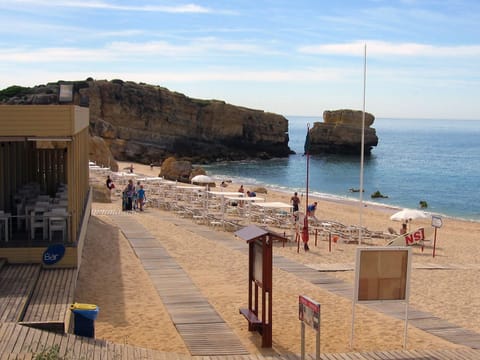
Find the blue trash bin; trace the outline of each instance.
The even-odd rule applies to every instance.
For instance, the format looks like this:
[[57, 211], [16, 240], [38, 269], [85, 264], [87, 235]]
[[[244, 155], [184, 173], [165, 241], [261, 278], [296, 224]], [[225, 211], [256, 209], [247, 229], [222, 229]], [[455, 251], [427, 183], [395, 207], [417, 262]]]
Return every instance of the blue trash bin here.
[[91, 304], [83, 304], [75, 303], [70, 306], [70, 310], [74, 313], [74, 334], [76, 335], [93, 338], [95, 337], [95, 330], [94, 323], [98, 315], [99, 310], [98, 306]]

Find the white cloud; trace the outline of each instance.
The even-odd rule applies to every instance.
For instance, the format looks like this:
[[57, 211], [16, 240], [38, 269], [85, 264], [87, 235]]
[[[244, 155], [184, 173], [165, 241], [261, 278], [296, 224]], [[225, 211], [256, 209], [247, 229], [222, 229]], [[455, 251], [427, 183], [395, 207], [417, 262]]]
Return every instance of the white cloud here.
[[[344, 69], [326, 68], [316, 68], [312, 69], [303, 69], [286, 71], [278, 70], [263, 71], [259, 70], [223, 69], [216, 69], [204, 71], [178, 72], [171, 72], [147, 74], [146, 79], [158, 79], [155, 81], [185, 82], [202, 81], [223, 81], [246, 82], [280, 82], [325, 81], [332, 81], [339, 80], [346, 77], [348, 72]], [[145, 75], [139, 74], [135, 74], [137, 76], [145, 77]]]
[[94, 62], [112, 60], [112, 54], [110, 54], [104, 50], [72, 48], [65, 47], [63, 48], [51, 48], [35, 49], [17, 48], [6, 50], [0, 50], [0, 61], [4, 62], [21, 63], [46, 63], [53, 64], [73, 62]]
[[[37, 34], [42, 37], [43, 41], [47, 41], [49, 37], [48, 35], [57, 34], [63, 34], [66, 36], [62, 36], [62, 41], [71, 41], [79, 39], [83, 40], [86, 38], [123, 38], [144, 35], [147, 31], [138, 29], [120, 29], [104, 30], [101, 28], [89, 28], [78, 26], [48, 23], [31, 19], [18, 19], [14, 17], [7, 18], [0, 18], [2, 26], [0, 28], [0, 34], [7, 36], [12, 33], [14, 37], [25, 36], [29, 37], [33, 34]], [[19, 43], [15, 41], [10, 42], [13, 44]], [[58, 35], [54, 38], [58, 41]]]
[[190, 3], [190, 4], [164, 6], [154, 5], [119, 5], [103, 1], [56, 1], [54, 2], [46, 0], [16, 0], [14, 3], [25, 5], [36, 5], [40, 6], [76, 8], [124, 11], [147, 12], [181, 13], [234, 13], [226, 10], [217, 10], [208, 8], [203, 6]]
[[366, 43], [368, 56], [419, 56], [434, 57], [438, 56], [447, 57], [456, 57], [460, 56], [469, 57], [475, 57], [480, 56], [480, 45], [437, 46], [433, 45], [416, 43], [399, 43], [371, 40], [357, 41], [348, 43], [344, 43], [317, 45], [303, 46], [297, 50], [302, 53], [313, 54], [341, 55], [354, 56], [359, 56], [364, 54], [364, 47]]
[[[133, 59], [145, 59], [145, 56], [157, 55], [163, 57], [189, 57], [200, 56], [207, 57], [217, 56], [223, 54], [233, 54], [237, 55], [248, 54], [261, 55], [275, 53], [258, 45], [249, 43], [234, 42], [230, 42], [215, 38], [196, 38], [187, 43], [180, 45], [173, 44], [165, 41], [153, 41], [141, 43], [119, 41], [113, 42], [103, 47], [97, 48], [62, 47], [48, 47], [36, 49], [27, 47], [20, 47], [9, 49], [0, 49], [0, 61], [11, 62], [30, 62], [34, 63], [45, 62], [54, 63], [68, 61], [74, 61], [80, 58], [82, 62], [96, 62]], [[100, 33], [100, 36], [108, 36], [108, 33]], [[122, 35], [128, 35], [128, 32]]]
[[120, 79], [151, 84], [178, 83], [238, 82], [279, 83], [322, 82], [339, 82], [351, 79], [357, 69], [348, 70], [337, 68], [317, 68], [286, 71], [276, 70], [267, 71], [232, 69], [226, 68], [184, 71], [179, 70], [173, 71], [144, 70], [140, 71], [96, 71], [84, 66], [87, 70], [82, 72], [58, 70], [47, 71], [43, 69], [37, 72], [33, 71], [27, 76], [22, 76], [22, 71], [14, 72], [3, 71], [4, 75], [0, 82], [0, 89], [15, 84], [26, 86], [31, 86], [61, 79], [75, 80], [90, 77], [98, 79]]
[[124, 42], [115, 42], [106, 47], [110, 50], [117, 52], [121, 52], [126, 55], [130, 55], [135, 56], [139, 54], [157, 54], [163, 56], [192, 56], [203, 55], [212, 56], [215, 54], [226, 53], [249, 54], [257, 54], [257, 55], [271, 53], [273, 52], [258, 45], [246, 42], [231, 42], [216, 38], [210, 37], [205, 38], [197, 38], [181, 45], [172, 44], [164, 41], [154, 41], [142, 43]]

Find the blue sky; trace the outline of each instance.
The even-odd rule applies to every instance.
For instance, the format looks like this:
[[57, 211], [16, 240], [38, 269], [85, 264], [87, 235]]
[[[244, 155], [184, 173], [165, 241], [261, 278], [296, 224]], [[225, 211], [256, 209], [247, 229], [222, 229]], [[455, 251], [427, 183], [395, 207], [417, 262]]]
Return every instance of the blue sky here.
[[322, 116], [323, 111], [344, 108], [363, 109], [363, 56], [365, 44], [367, 49], [366, 110], [378, 117], [480, 119], [480, 1], [476, 0], [340, 0], [334, 1], [312, 0], [209, 0], [128, 1], [112, 0], [0, 0], [0, 89], [14, 85], [30, 86], [58, 80], [107, 79], [120, 79], [159, 85], [195, 98], [224, 100], [229, 103], [286, 115]]

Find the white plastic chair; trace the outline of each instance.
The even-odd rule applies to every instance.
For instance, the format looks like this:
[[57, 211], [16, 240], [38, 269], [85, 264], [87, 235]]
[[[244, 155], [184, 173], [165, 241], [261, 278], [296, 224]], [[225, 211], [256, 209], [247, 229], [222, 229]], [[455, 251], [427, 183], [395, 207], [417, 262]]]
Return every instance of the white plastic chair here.
[[51, 202], [52, 198], [48, 195], [38, 195], [36, 200], [38, 201], [36, 202]]
[[66, 239], [67, 229], [67, 223], [68, 215], [67, 211], [63, 208], [55, 208], [51, 210], [51, 211], [48, 217], [49, 235], [49, 241], [52, 241], [54, 232], [58, 231], [62, 231], [62, 240], [64, 243]]
[[4, 232], [5, 234], [5, 242], [8, 242], [8, 218], [6, 217], [7, 213], [6, 215], [3, 210], [0, 210], [0, 240], [2, 239]]
[[31, 213], [30, 218], [31, 239], [34, 240], [35, 238], [35, 233], [37, 228], [41, 228], [42, 230], [42, 239], [45, 240], [46, 236], [46, 228], [45, 223], [44, 214], [46, 210], [45, 208], [35, 207]]

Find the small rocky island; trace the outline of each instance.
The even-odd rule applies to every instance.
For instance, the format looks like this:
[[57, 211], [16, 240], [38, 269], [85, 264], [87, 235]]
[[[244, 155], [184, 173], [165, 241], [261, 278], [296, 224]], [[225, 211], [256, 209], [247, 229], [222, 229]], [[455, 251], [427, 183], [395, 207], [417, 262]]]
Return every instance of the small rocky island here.
[[[359, 155], [361, 149], [362, 127], [363, 112], [354, 110], [344, 109], [342, 110], [328, 111], [324, 111], [323, 116], [324, 123], [315, 122], [310, 130], [310, 154], [332, 154]], [[369, 113], [365, 113], [365, 136], [364, 151], [365, 155], [370, 155], [372, 148], [378, 144], [378, 139], [375, 129], [370, 126], [374, 123], [374, 116]]]

